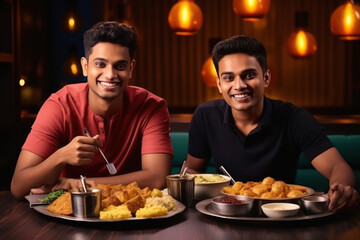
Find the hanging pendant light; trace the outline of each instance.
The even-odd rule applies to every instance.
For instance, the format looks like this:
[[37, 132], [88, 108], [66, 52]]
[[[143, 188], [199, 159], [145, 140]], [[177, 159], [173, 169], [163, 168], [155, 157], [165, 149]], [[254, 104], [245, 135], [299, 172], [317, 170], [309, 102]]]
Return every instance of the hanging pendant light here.
[[179, 0], [171, 9], [168, 16], [168, 21], [170, 26], [177, 35], [193, 35], [197, 33], [201, 29], [203, 21], [203, 17], [201, 9], [194, 2], [194, 0]]
[[76, 8], [77, 8], [77, 2], [68, 0], [67, 2], [66, 0], [66, 7], [67, 9], [65, 15], [63, 16], [62, 23], [63, 28], [67, 31], [73, 33], [78, 31], [82, 28], [83, 24], [83, 18]]
[[240, 16], [242, 18], [247, 21], [256, 21], [262, 18], [266, 15], [269, 10], [271, 2], [271, 0], [233, 0], [233, 8], [234, 12]]
[[217, 85], [217, 75], [215, 67], [212, 60], [212, 59], [211, 55], [204, 63], [202, 67], [201, 74], [203, 80], [208, 87], [216, 87]]
[[311, 56], [316, 53], [317, 49], [317, 44], [316, 40], [312, 34], [306, 30], [307, 26], [308, 14], [307, 12], [296, 12], [295, 19], [296, 32], [291, 33], [286, 43], [287, 50], [289, 54], [295, 58], [306, 58]]
[[212, 38], [210, 39], [209, 40], [209, 51], [210, 55], [204, 63], [202, 67], [201, 74], [203, 80], [208, 87], [217, 87], [217, 80], [218, 78], [216, 70], [212, 60], [212, 50], [215, 45], [222, 40], [220, 39], [222, 38]]
[[63, 70], [65, 74], [69, 77], [75, 78], [81, 76], [81, 70], [80, 57], [77, 56], [77, 47], [75, 46], [71, 46], [69, 50], [68, 58], [65, 61], [63, 65]]
[[330, 21], [330, 26], [332, 33], [338, 37], [343, 40], [356, 40], [360, 39], [360, 6], [356, 4], [353, 0], [349, 1], [341, 5], [332, 13]]

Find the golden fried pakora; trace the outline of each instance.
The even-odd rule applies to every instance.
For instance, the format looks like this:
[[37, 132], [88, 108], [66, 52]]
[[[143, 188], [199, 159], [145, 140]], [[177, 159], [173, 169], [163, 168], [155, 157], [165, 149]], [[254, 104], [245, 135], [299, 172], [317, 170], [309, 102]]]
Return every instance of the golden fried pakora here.
[[46, 209], [50, 212], [55, 214], [64, 215], [70, 215], [73, 213], [71, 201], [71, 196], [70, 192], [66, 192], [49, 205], [48, 205]]
[[233, 186], [229, 186], [223, 187], [223, 192], [227, 194], [236, 195], [243, 195], [251, 197], [262, 198], [291, 198], [303, 196], [307, 193], [307, 188], [302, 186], [294, 185], [289, 185], [282, 181], [277, 181], [271, 177], [266, 177], [260, 182], [249, 181], [245, 183], [237, 181]]

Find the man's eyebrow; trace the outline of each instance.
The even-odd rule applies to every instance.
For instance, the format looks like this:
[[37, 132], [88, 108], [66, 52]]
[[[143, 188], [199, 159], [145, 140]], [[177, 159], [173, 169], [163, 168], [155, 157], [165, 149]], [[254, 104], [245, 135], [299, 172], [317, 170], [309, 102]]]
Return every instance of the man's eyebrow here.
[[[255, 68], [249, 68], [244, 70], [239, 74], [245, 74], [251, 72], [257, 72], [257, 69]], [[219, 75], [221, 76], [226, 75], [231, 75], [235, 73], [232, 72], [223, 72]]]
[[242, 73], [253, 72], [257, 72], [257, 69], [255, 68], [250, 68], [248, 69], [247, 69], [241, 72], [244, 72]]
[[233, 74], [233, 72], [222, 72], [220, 76], [225, 75]]
[[107, 61], [105, 62], [109, 61], [104, 58], [98, 57], [93, 59], [95, 60], [93, 61]]
[[[95, 60], [93, 61], [101, 61], [108, 62], [108, 60], [104, 58], [98, 57], [93, 59]], [[126, 64], [130, 63], [126, 60], [120, 60], [115, 63], [117, 64], [121, 64], [126, 63]]]

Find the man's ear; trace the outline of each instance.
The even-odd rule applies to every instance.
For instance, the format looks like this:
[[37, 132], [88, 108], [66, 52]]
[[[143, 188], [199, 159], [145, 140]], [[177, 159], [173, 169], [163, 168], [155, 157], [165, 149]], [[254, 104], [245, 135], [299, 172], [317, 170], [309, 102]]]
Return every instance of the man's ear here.
[[264, 77], [265, 87], [268, 87], [271, 81], [271, 72], [269, 69], [265, 72]]
[[87, 68], [88, 66], [87, 59], [84, 57], [81, 58], [81, 63], [83, 75], [85, 77], [87, 77]]
[[134, 67], [135, 69], [136, 61], [134, 59], [132, 61], [131, 59], [130, 68], [130, 80], [132, 77]]
[[220, 79], [218, 78], [216, 80], [217, 82], [217, 86], [220, 94], [221, 93], [222, 95], [222, 92], [220, 84]]

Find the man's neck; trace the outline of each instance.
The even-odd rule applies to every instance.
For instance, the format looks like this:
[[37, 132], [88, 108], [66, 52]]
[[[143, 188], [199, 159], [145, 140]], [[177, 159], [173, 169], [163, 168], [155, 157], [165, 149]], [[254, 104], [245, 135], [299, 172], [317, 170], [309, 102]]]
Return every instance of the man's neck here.
[[246, 136], [254, 129], [259, 125], [260, 120], [263, 109], [263, 105], [262, 105], [249, 111], [237, 111], [232, 109], [232, 114], [234, 119], [234, 123], [235, 125], [238, 129], [240, 131]]
[[92, 111], [96, 114], [102, 117], [107, 120], [110, 120], [112, 116], [120, 110], [123, 103], [123, 101], [122, 97], [120, 98], [113, 99], [109, 100], [100, 98], [94, 98], [89, 96], [89, 106]]

